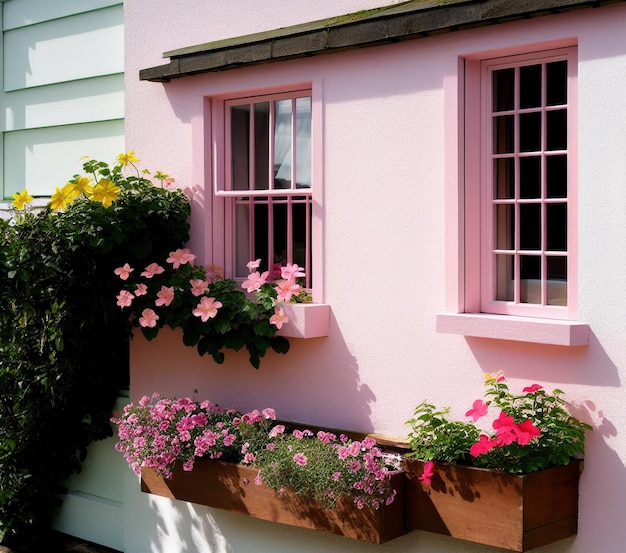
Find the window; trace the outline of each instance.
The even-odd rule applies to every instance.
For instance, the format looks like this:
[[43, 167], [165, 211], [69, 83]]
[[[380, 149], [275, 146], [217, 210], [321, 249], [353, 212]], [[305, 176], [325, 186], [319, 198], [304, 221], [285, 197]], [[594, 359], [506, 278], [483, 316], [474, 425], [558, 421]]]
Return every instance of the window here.
[[[468, 142], [469, 169], [467, 194], [477, 193], [479, 198], [475, 213], [467, 215], [467, 221], [481, 230], [467, 229], [477, 240], [480, 270], [479, 283], [479, 312], [565, 319], [576, 318], [576, 257], [575, 104], [575, 70], [574, 49], [560, 49], [480, 61], [480, 121], [468, 133], [479, 132], [480, 139]], [[479, 159], [478, 171], [474, 160]]]
[[243, 278], [248, 274], [247, 263], [252, 259], [262, 258], [261, 271], [270, 270], [274, 264], [296, 263], [306, 270], [305, 286], [311, 288], [312, 272], [312, 130], [312, 106], [310, 90], [297, 90], [287, 93], [261, 95], [225, 100], [223, 104], [224, 136], [224, 154], [223, 175], [216, 180], [216, 195], [225, 198], [224, 210], [226, 262], [235, 278]]

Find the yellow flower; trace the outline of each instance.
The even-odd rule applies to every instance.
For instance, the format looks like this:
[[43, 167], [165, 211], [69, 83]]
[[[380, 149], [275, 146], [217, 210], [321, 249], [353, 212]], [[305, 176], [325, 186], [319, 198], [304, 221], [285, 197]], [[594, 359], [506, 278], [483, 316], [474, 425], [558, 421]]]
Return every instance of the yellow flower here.
[[131, 150], [125, 153], [120, 153], [117, 157], [118, 163], [123, 166], [125, 166], [129, 163], [135, 163], [141, 161], [136, 156], [134, 150]]
[[21, 210], [23, 209], [25, 204], [29, 203], [34, 199], [25, 188], [22, 192], [13, 194], [14, 202], [13, 200], [12, 204], [16, 209]]
[[91, 185], [91, 178], [84, 176], [79, 176], [68, 182], [68, 184], [71, 185], [76, 196], [80, 196], [81, 194], [88, 198], [93, 195], [94, 189]]
[[107, 208], [118, 198], [120, 190], [121, 189], [108, 179], [101, 179], [94, 188], [92, 200], [102, 203]]
[[73, 203], [76, 196], [75, 192], [72, 185], [68, 183], [62, 188], [56, 187], [55, 191], [51, 197], [50, 205], [51, 209], [56, 210], [63, 210], [69, 205]]

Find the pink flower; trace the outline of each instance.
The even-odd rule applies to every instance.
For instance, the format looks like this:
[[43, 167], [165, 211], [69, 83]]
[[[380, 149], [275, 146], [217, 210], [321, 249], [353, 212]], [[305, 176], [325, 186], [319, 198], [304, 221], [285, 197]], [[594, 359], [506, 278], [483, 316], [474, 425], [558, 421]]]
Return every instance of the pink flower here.
[[306, 456], [304, 454], [300, 453], [296, 453], [293, 458], [294, 462], [300, 466], [304, 466], [307, 464], [308, 460]]
[[535, 383], [531, 385], [531, 386], [523, 388], [523, 390], [522, 391], [526, 393], [533, 393], [543, 388], [544, 387], [540, 385]]
[[513, 418], [502, 411], [497, 419], [493, 421], [492, 425], [498, 434], [509, 431], [516, 426]]
[[151, 263], [151, 264], [147, 266], [143, 272], [140, 275], [146, 278], [151, 278], [155, 275], [156, 275], [160, 274], [164, 272], [164, 268], [156, 263]]
[[176, 180], [172, 177], [167, 177], [164, 181], [163, 183], [166, 188], [169, 188], [175, 181]]
[[157, 294], [157, 299], [155, 302], [155, 306], [169, 306], [174, 298], [174, 288], [170, 287], [162, 286], [160, 291]]
[[216, 317], [219, 308], [221, 308], [223, 304], [212, 297], [203, 296], [200, 302], [197, 306], [192, 312], [193, 315], [201, 318], [202, 322], [206, 322], [210, 318]]
[[422, 481], [425, 485], [430, 486], [431, 484], [431, 479], [434, 475], [434, 461], [427, 461], [424, 465], [423, 471], [422, 475], [417, 478]]
[[126, 280], [129, 278], [130, 274], [134, 269], [130, 267], [128, 263], [125, 263], [124, 266], [115, 269], [114, 272], [121, 280]]
[[470, 447], [470, 456], [476, 457], [482, 454], [486, 453], [492, 449], [496, 446], [496, 440], [493, 439], [485, 435], [481, 435], [478, 442], [477, 442]]
[[305, 277], [304, 269], [297, 264], [288, 264], [281, 268], [281, 278], [288, 280], [295, 281], [295, 278], [300, 277]]
[[488, 405], [481, 400], [474, 401], [472, 409], [468, 410], [464, 415], [472, 418], [473, 422], [475, 422], [481, 417], [486, 415], [488, 410]]
[[144, 327], [148, 327], [152, 328], [156, 326], [159, 316], [151, 309], [147, 308], [143, 310], [141, 318], [139, 320], [140, 326]]
[[274, 314], [270, 318], [269, 323], [275, 325], [277, 329], [281, 329], [284, 323], [289, 322], [289, 318], [285, 315], [284, 308], [276, 306]]
[[248, 279], [243, 282], [242, 286], [247, 292], [251, 293], [255, 291], [260, 289], [263, 284], [266, 284], [269, 273], [267, 271], [261, 274], [257, 271], [248, 275]]
[[276, 418], [276, 414], [274, 409], [270, 408], [266, 408], [261, 411], [264, 418], [270, 420], [275, 420]]
[[189, 248], [179, 249], [170, 253], [166, 261], [172, 264], [174, 269], [176, 269], [183, 265], [187, 263], [192, 263], [196, 258], [196, 256], [190, 252]]
[[191, 286], [191, 292], [195, 297], [200, 296], [204, 294], [204, 293], [208, 291], [208, 281], [201, 279], [191, 279], [189, 282]]
[[134, 297], [128, 290], [123, 290], [116, 296], [117, 300], [117, 305], [122, 308], [127, 307], [131, 305]]
[[275, 425], [269, 433], [269, 437], [272, 438], [280, 434], [284, 433], [285, 429], [285, 425]]
[[249, 261], [246, 266], [250, 272], [254, 271], [259, 268], [261, 261], [261, 259], [257, 259], [254, 261]]
[[527, 445], [534, 437], [538, 437], [541, 433], [540, 429], [534, 426], [531, 419], [529, 419], [521, 423], [516, 426], [515, 432], [517, 436], [517, 442], [521, 445]]
[[145, 284], [141, 283], [137, 285], [134, 294], [138, 297], [142, 295], [146, 295], [147, 293], [147, 287]]
[[296, 284], [292, 281], [286, 280], [282, 280], [277, 282], [274, 289], [277, 293], [277, 297], [278, 301], [290, 302], [292, 295], [297, 295], [301, 289], [300, 285]]

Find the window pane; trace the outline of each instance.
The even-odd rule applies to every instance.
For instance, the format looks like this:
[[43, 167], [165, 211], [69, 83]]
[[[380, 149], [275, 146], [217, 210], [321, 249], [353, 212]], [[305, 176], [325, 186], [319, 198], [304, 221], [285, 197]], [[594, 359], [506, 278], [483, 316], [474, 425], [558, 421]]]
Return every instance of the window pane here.
[[520, 209], [520, 249], [525, 250], [541, 250], [541, 204], [521, 204]]
[[496, 256], [496, 294], [495, 299], [499, 301], [514, 301], [513, 286], [514, 264], [514, 257], [511, 255], [504, 255], [500, 254]]
[[496, 213], [496, 226], [495, 233], [496, 249], [503, 250], [514, 250], [515, 214], [514, 205], [507, 204], [503, 205], [495, 205]]
[[293, 203], [293, 262], [306, 269], [308, 278], [311, 278], [311, 268], [310, 247], [307, 252], [308, 239], [307, 241], [308, 227], [308, 223], [311, 217], [311, 201], [305, 197], [297, 197], [293, 200], [298, 203]]
[[567, 104], [567, 61], [562, 61], [548, 63], [546, 67], [547, 75], [547, 106]]
[[542, 65], [532, 65], [530, 66], [525, 66], [520, 68], [520, 108], [523, 109], [537, 107], [541, 107], [541, 87], [542, 89], [541, 77]]
[[532, 157], [523, 157], [519, 159], [520, 169], [520, 198], [525, 199], [530, 199], [541, 198], [541, 158], [534, 156]]
[[546, 205], [547, 249], [551, 251], [567, 251], [567, 206], [564, 202]]
[[497, 154], [512, 153], [514, 148], [514, 118], [512, 115], [495, 117], [493, 121], [493, 133], [494, 135], [493, 152]]
[[514, 158], [500, 158], [495, 160], [494, 161], [494, 198], [499, 199], [511, 199], [515, 197], [514, 166]]
[[520, 150], [522, 152], [535, 152], [541, 150], [541, 112], [534, 112], [532, 113], [520, 114], [519, 118]]
[[567, 257], [547, 257], [548, 296], [547, 301], [547, 305], [556, 305], [567, 306]]
[[278, 189], [286, 189], [291, 188], [292, 168], [292, 100], [280, 100], [275, 102], [274, 169], [274, 187]]
[[520, 302], [524, 303], [541, 304], [541, 258], [538, 256], [520, 256]]
[[565, 150], [567, 147], [567, 110], [560, 110], [550, 111], [546, 113], [547, 119], [546, 123], [547, 129], [547, 143], [546, 150]]
[[259, 190], [267, 190], [269, 186], [269, 114], [270, 106], [269, 102], [259, 102], [254, 105], [255, 122], [254, 127], [255, 138], [254, 143], [255, 147], [254, 168], [254, 189]]
[[548, 156], [546, 159], [546, 178], [547, 198], [567, 198], [567, 156], [563, 155], [558, 155], [556, 156]]
[[267, 198], [254, 198], [254, 219], [253, 223], [254, 233], [253, 242], [254, 246], [254, 250], [248, 260], [260, 258], [262, 261], [258, 270], [262, 272], [268, 269], [270, 256], [268, 238], [268, 211]]
[[514, 68], [508, 68], [494, 71], [492, 76], [493, 88], [493, 112], [511, 110], [514, 108], [514, 80], [515, 72]]
[[311, 97], [296, 98], [296, 188], [311, 188]]
[[249, 272], [246, 266], [251, 259], [249, 237], [249, 204], [238, 202], [235, 208], [235, 220], [236, 232], [235, 255], [236, 259], [235, 276], [242, 277], [248, 274]]
[[285, 265], [288, 261], [288, 255], [287, 232], [288, 227], [286, 198], [282, 197], [272, 202], [273, 220], [273, 236], [274, 234], [273, 247], [274, 254], [273, 263], [276, 264]]
[[230, 112], [231, 136], [231, 146], [232, 158], [231, 163], [232, 185], [232, 189], [237, 190], [249, 190], [249, 151], [250, 119], [250, 107], [247, 103], [246, 105], [232, 106]]

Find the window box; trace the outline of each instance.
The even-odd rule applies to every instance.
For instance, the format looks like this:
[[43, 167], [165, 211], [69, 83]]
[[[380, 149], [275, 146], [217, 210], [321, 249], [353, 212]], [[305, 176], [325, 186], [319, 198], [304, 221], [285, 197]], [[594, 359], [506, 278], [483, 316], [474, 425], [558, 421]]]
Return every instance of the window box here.
[[263, 484], [255, 484], [257, 469], [241, 465], [199, 458], [190, 472], [183, 471], [181, 466], [177, 466], [172, 479], [165, 479], [150, 468], [142, 467], [141, 491], [173, 499], [187, 501], [250, 516], [259, 519], [341, 535], [349, 538], [376, 543], [383, 543], [407, 533], [404, 522], [404, 473], [400, 471], [392, 473], [392, 483], [397, 492], [395, 500], [389, 505], [376, 510], [369, 508], [358, 509], [350, 498], [341, 498], [334, 509], [326, 509], [319, 502], [298, 496], [288, 490], [280, 497]]
[[412, 459], [405, 459], [405, 469], [407, 477], [406, 499], [407, 503], [407, 526], [411, 529], [424, 530], [465, 540], [515, 551], [525, 551], [566, 538], [577, 533], [578, 501], [578, 484], [583, 462], [576, 460], [565, 466], [556, 467], [524, 475], [515, 475], [487, 469], [449, 464], [436, 463], [430, 487], [417, 478], [423, 473], [424, 462]]
[[289, 320], [276, 334], [282, 336], [289, 338], [315, 338], [328, 336], [329, 332], [330, 316], [330, 305], [326, 304], [306, 303], [283, 303], [281, 306]]

